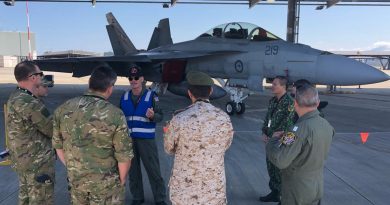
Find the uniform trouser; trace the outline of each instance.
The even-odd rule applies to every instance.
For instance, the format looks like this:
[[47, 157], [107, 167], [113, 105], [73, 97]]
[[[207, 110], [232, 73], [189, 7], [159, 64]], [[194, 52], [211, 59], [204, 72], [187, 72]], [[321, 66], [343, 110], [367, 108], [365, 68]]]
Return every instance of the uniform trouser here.
[[144, 200], [144, 193], [142, 179], [141, 166], [140, 162], [142, 161], [148, 176], [153, 194], [155, 202], [160, 202], [165, 200], [166, 196], [166, 190], [164, 182], [160, 172], [160, 167], [157, 148], [156, 144], [155, 139], [149, 139], [133, 138], [133, 146], [134, 158], [132, 159], [131, 166], [129, 173], [130, 190], [133, 196], [133, 200]]
[[281, 189], [281, 178], [280, 169], [278, 168], [267, 159], [269, 158], [266, 158], [266, 160], [267, 168], [270, 179], [269, 184], [269, 189], [270, 187], [271, 191], [275, 191], [278, 193], [280, 193]]
[[42, 166], [38, 171], [34, 172], [18, 172], [19, 182], [19, 205], [50, 205], [54, 204], [54, 183], [55, 177], [54, 164], [54, 160], [47, 163]]
[[71, 191], [71, 196], [72, 204], [77, 205], [121, 205], [125, 204], [124, 199], [125, 201], [125, 187], [118, 184], [108, 189], [101, 192], [88, 192], [83, 190], [79, 190], [76, 188], [72, 188]]

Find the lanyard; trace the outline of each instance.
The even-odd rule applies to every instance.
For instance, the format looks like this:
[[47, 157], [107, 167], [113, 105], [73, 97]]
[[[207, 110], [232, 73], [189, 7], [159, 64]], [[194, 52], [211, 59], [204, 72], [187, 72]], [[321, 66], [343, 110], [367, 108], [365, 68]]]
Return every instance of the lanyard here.
[[37, 98], [35, 95], [28, 90], [20, 87], [18, 86], [17, 85], [17, 89], [22, 91], [35, 98]]

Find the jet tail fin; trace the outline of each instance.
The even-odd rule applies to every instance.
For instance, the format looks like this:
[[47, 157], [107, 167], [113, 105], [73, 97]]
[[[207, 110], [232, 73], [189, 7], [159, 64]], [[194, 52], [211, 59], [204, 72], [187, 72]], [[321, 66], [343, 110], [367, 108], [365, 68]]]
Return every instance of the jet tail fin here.
[[164, 19], [160, 19], [159, 23], [157, 28], [156, 26], [153, 33], [148, 47], [147, 50], [150, 50], [156, 48], [160, 46], [169, 45], [173, 44], [171, 36], [169, 21], [168, 17]]
[[110, 12], [106, 14], [106, 19], [107, 17], [108, 24], [106, 27], [110, 40], [113, 49], [114, 55], [119, 56], [124, 55], [130, 53], [135, 53], [139, 52], [137, 50], [120, 25], [114, 16], [111, 12]]

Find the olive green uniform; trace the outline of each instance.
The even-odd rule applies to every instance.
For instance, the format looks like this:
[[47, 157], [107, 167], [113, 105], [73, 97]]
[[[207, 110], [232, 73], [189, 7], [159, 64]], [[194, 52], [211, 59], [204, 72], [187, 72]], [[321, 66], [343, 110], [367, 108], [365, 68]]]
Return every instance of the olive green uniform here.
[[305, 205], [318, 204], [323, 196], [323, 171], [325, 160], [328, 154], [332, 139], [335, 133], [333, 128], [325, 119], [321, 117], [319, 112], [316, 110], [305, 114], [298, 119], [297, 123], [293, 126], [284, 134], [282, 138], [272, 137], [266, 147], [267, 155], [268, 159], [280, 169], [283, 183], [282, 184], [281, 201], [283, 205]]

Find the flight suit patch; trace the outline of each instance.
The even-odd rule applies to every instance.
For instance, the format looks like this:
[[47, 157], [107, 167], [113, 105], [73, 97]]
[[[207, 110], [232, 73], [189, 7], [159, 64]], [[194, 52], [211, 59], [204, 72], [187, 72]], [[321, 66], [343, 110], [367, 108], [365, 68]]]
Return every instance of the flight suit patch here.
[[46, 118], [50, 116], [50, 112], [45, 108], [41, 110], [41, 114], [46, 117]]
[[281, 138], [281, 144], [288, 145], [290, 145], [294, 143], [297, 137], [294, 132], [286, 132], [286, 134], [285, 132]]

